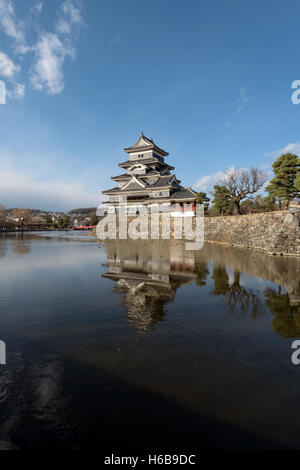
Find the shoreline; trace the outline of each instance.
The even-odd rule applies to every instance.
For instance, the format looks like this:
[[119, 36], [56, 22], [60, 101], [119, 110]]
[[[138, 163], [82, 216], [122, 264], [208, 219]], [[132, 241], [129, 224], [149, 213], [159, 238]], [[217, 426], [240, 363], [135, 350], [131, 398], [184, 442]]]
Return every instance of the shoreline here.
[[[270, 256], [300, 257], [300, 214], [289, 211], [278, 211], [274, 212], [259, 213], [235, 216], [204, 217], [204, 243], [242, 248], [259, 250], [264, 252]], [[139, 239], [151, 240], [151, 224], [149, 219], [148, 225], [145, 229], [144, 237]], [[193, 242], [194, 238], [184, 237], [182, 231], [180, 237], [176, 240], [186, 242]], [[170, 220], [170, 239], [174, 239], [174, 219]], [[159, 221], [159, 239], [162, 239], [162, 220], [160, 216]], [[118, 240], [119, 228], [119, 222], [116, 218], [116, 240]], [[127, 224], [136, 217], [128, 218]], [[96, 230], [92, 230], [92, 234], [96, 235]], [[193, 220], [193, 228], [195, 228], [195, 220]], [[107, 238], [99, 241], [104, 241], [110, 238]]]
[[[233, 244], [228, 242], [212, 241], [205, 241], [204, 244], [221, 246], [235, 248], [241, 248], [247, 250], [251, 250], [256, 251], [258, 250], [264, 253], [269, 256], [284, 257], [300, 258], [300, 253], [295, 253], [275, 252], [269, 251], [265, 248], [264, 248], [257, 246], [251, 246], [244, 244]], [[187, 240], [182, 240], [185, 241]]]
[[74, 231], [70, 229], [31, 229], [25, 230], [27, 229], [19, 230], [14, 229], [12, 230], [6, 230], [0, 229], [0, 233], [21, 233], [40, 232], [47, 232], [60, 231], [58, 232], [67, 231]]

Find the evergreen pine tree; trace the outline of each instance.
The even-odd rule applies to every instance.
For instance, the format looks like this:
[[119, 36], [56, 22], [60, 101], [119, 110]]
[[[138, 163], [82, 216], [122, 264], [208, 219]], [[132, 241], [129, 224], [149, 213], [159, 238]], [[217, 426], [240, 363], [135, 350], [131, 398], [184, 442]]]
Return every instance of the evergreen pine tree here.
[[268, 192], [270, 197], [274, 197], [278, 200], [280, 205], [283, 201], [288, 206], [290, 200], [299, 195], [299, 190], [296, 189], [295, 184], [296, 176], [300, 169], [300, 160], [298, 156], [292, 153], [288, 153], [280, 156], [273, 164], [274, 178], [270, 182], [266, 189]]
[[296, 176], [294, 185], [297, 192], [296, 197], [300, 197], [300, 171], [299, 171]]
[[232, 213], [233, 209], [233, 204], [228, 195], [228, 192], [226, 187], [221, 185], [216, 184], [215, 186], [214, 184], [214, 198], [212, 202], [214, 211], [218, 214], [222, 214], [220, 215]]
[[196, 203], [199, 204], [203, 204], [204, 206], [204, 212], [206, 215], [208, 210], [210, 198], [207, 197], [207, 193], [203, 192], [197, 192], [196, 199]]

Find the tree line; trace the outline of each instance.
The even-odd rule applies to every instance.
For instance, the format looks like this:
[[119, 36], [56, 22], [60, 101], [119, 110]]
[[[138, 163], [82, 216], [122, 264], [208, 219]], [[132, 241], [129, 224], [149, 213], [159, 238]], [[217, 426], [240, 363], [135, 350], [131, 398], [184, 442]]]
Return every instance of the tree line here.
[[[296, 154], [286, 153], [277, 158], [272, 165], [274, 174], [273, 178], [269, 181], [267, 187], [267, 175], [262, 171], [256, 168], [244, 169], [229, 169], [225, 172], [223, 177], [215, 184], [211, 193], [212, 198], [208, 197], [207, 192], [198, 192], [196, 198], [197, 204], [204, 204], [205, 215], [227, 215], [242, 214], [251, 212], [270, 211], [288, 209], [290, 201], [300, 197], [300, 159]], [[37, 216], [32, 217], [30, 209], [21, 208], [13, 209], [11, 219], [18, 222], [7, 222], [7, 209], [0, 204], [0, 228], [10, 225], [15, 225], [20, 223], [25, 226], [31, 224], [45, 224], [52, 228], [67, 228], [73, 223], [72, 218], [72, 210], [69, 214], [62, 216], [55, 220], [48, 216], [44, 218]], [[98, 219], [95, 212], [91, 212], [89, 219], [89, 225], [97, 225]], [[267, 195], [263, 196], [257, 193], [263, 189], [266, 191]], [[81, 211], [85, 211], [85, 209], [77, 209], [76, 212]]]
[[86, 211], [89, 211], [90, 209], [77, 209], [66, 214], [62, 213], [47, 213], [22, 207], [11, 209], [7, 209], [0, 203], [0, 230], [5, 229], [9, 230], [20, 229], [32, 226], [36, 227], [41, 227], [44, 229], [67, 229], [74, 226], [74, 222], [80, 225], [97, 225], [98, 219], [95, 208], [91, 208], [91, 212], [87, 214]]
[[[244, 169], [230, 169], [225, 172], [223, 177], [215, 184], [212, 193], [212, 199], [208, 197], [207, 192], [198, 192], [196, 199], [197, 204], [204, 204], [204, 208], [206, 215], [233, 215], [253, 212], [270, 211], [288, 209], [290, 201], [300, 197], [300, 159], [296, 154], [286, 153], [277, 158], [272, 165], [274, 174], [273, 178], [267, 183], [267, 175], [262, 171], [256, 168]], [[264, 188], [267, 194], [265, 197], [257, 193]]]
[[0, 203], [0, 228], [6, 228], [13, 229], [17, 227], [20, 228], [30, 226], [43, 226], [51, 228], [68, 228], [71, 223], [70, 217], [67, 215], [59, 217], [55, 220], [50, 216], [44, 217], [37, 215], [33, 215], [31, 210], [27, 208], [16, 208], [12, 209], [10, 213], [10, 217], [8, 219], [8, 210]]

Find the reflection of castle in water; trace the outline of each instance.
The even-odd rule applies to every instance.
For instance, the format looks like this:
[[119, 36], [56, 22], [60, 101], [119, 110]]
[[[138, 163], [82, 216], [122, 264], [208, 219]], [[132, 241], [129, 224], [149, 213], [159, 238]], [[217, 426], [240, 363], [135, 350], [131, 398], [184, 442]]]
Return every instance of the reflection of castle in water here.
[[[201, 251], [186, 251], [184, 242], [174, 240], [166, 241], [161, 240], [151, 241], [114, 240], [106, 242], [109, 272], [102, 276], [117, 281], [112, 290], [123, 295], [122, 303], [126, 306], [128, 318], [139, 330], [144, 331], [164, 319], [166, 305], [173, 300], [179, 286], [194, 281], [198, 287], [205, 286], [209, 281], [214, 284], [208, 295], [219, 296], [223, 300], [225, 312], [233, 316], [259, 318], [268, 311], [274, 316], [273, 328], [280, 336], [291, 337], [300, 336], [300, 282], [299, 277], [300, 259], [271, 257], [259, 251], [240, 249], [231, 249], [218, 246], [206, 245]], [[256, 278], [270, 281], [278, 286], [278, 291], [268, 287], [263, 293], [263, 299], [260, 292], [253, 290], [251, 286], [240, 279], [242, 273]], [[212, 267], [210, 272], [208, 268], [209, 263]]]
[[107, 245], [107, 256], [108, 260], [106, 264], [110, 271], [102, 276], [116, 281], [112, 291], [123, 293], [122, 303], [126, 305], [128, 318], [140, 331], [144, 331], [162, 320], [165, 314], [165, 306], [174, 299], [178, 287], [182, 284], [187, 284], [194, 280], [194, 257], [184, 250], [184, 245], [180, 243], [159, 241], [152, 243], [123, 241], [109, 241]]

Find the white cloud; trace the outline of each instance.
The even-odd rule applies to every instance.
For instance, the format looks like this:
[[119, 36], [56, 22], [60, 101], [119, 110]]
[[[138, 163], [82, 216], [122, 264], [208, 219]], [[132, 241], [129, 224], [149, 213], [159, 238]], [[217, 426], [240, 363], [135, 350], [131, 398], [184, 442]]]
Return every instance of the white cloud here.
[[14, 82], [12, 85], [12, 88], [7, 90], [7, 94], [9, 98], [21, 99], [24, 97], [25, 93], [25, 85], [23, 84]]
[[250, 98], [248, 95], [248, 89], [245, 87], [241, 87], [239, 91], [239, 94], [237, 102], [237, 110], [238, 114], [240, 114], [244, 106], [249, 102]]
[[0, 80], [0, 103], [1, 105], [5, 105], [6, 103], [6, 85], [4, 81]]
[[82, 25], [83, 21], [81, 15], [81, 2], [75, 2], [71, 0], [65, 0], [62, 5], [61, 9], [59, 13], [58, 20], [56, 26], [56, 31], [61, 34], [70, 35], [74, 27]]
[[[64, 88], [64, 81], [63, 66], [67, 57], [74, 59], [76, 54], [72, 43], [75, 37], [75, 34], [83, 24], [81, 13], [81, 0], [64, 0], [58, 10], [58, 14], [55, 26], [55, 32], [43, 31], [39, 34], [38, 41], [34, 44], [26, 44], [25, 29], [33, 22], [28, 20], [20, 20], [16, 16], [12, 0], [0, 0], [0, 27], [13, 41], [15, 53], [19, 55], [26, 53], [32, 53], [34, 58], [32, 65], [29, 68], [29, 79], [33, 87], [38, 90], [47, 92], [48, 94], [53, 95], [61, 93]], [[0, 75], [8, 77], [12, 77], [20, 68], [13, 63], [3, 52], [0, 56]], [[24, 96], [25, 86], [20, 84], [8, 93], [8, 97], [20, 97]], [[44, 3], [40, 1], [35, 3], [30, 10], [31, 14], [34, 12], [41, 13]]]
[[64, 88], [63, 74], [62, 67], [67, 56], [74, 58], [76, 53], [72, 47], [63, 43], [56, 34], [50, 33], [44, 33], [35, 47], [36, 62], [31, 72], [31, 82], [34, 88], [40, 90], [46, 90], [48, 94], [59, 94]]
[[77, 28], [83, 24], [81, 16], [81, 3], [73, 0], [65, 0], [60, 8], [56, 25], [56, 33], [52, 33], [46, 32], [42, 33], [38, 42], [33, 48], [35, 52], [36, 61], [31, 71], [31, 82], [34, 88], [38, 90], [43, 90], [52, 95], [61, 93], [64, 88], [64, 83], [63, 66], [67, 56], [75, 60], [76, 53], [71, 41], [74, 28]]
[[74, 1], [72, 2], [71, 0], [67, 0], [63, 3], [62, 8], [66, 16], [69, 16], [71, 22], [75, 24], [78, 24], [82, 22], [81, 13], [81, 2], [77, 2], [77, 6]]
[[296, 143], [291, 143], [280, 149], [272, 152], [268, 152], [264, 154], [267, 157], [271, 157], [276, 158], [283, 154], [288, 153], [294, 153], [298, 155], [300, 155], [300, 142], [294, 142]]
[[220, 179], [224, 177], [224, 172], [220, 171], [212, 175], [209, 175], [201, 177], [193, 186], [195, 188], [201, 191], [206, 191], [212, 189], [214, 184], [216, 184]]
[[61, 18], [58, 23], [56, 29], [58, 33], [63, 34], [67, 34], [67, 35], [71, 33], [71, 27], [70, 23], [66, 20], [62, 18]]
[[107, 188], [107, 182], [111, 173], [108, 168], [101, 171], [101, 157], [99, 165], [92, 168], [87, 168], [82, 164], [81, 168], [74, 171], [73, 159], [65, 155], [66, 161], [61, 158], [62, 154], [44, 151], [41, 156], [40, 152], [15, 151], [0, 147], [0, 203], [8, 207], [18, 207], [23, 206], [33, 208], [65, 211], [78, 207], [90, 207], [97, 206], [102, 200], [101, 189]]
[[[5, 93], [5, 103], [7, 97], [11, 99], [19, 99], [24, 97], [25, 93], [25, 85], [17, 82], [11, 78], [20, 70], [20, 67], [15, 65], [11, 59], [4, 53], [0, 51], [0, 76], [7, 78], [4, 91], [2, 86], [2, 93]], [[1, 99], [1, 103], [4, 101]]]
[[212, 190], [214, 185], [219, 183], [219, 181], [222, 185], [222, 181], [226, 181], [226, 180], [230, 175], [233, 172], [245, 170], [247, 168], [241, 168], [237, 169], [237, 168], [233, 166], [228, 168], [227, 167], [226, 171], [220, 171], [214, 174], [201, 177], [201, 178], [192, 186], [201, 191], [205, 191]]
[[8, 36], [14, 40], [16, 47], [18, 52], [23, 53], [27, 51], [27, 48], [25, 40], [24, 27], [24, 22], [20, 20], [16, 17], [12, 2], [8, 0], [0, 0], [0, 24], [3, 30]]
[[0, 52], [0, 76], [7, 77], [11, 77], [20, 70], [20, 67], [15, 65], [13, 61], [3, 52]]
[[27, 175], [22, 171], [10, 169], [3, 169], [0, 174], [0, 199], [1, 203], [8, 207], [19, 207], [20, 205], [32, 208], [36, 208], [38, 200], [38, 208], [53, 210], [68, 210], [78, 207], [88, 207], [97, 206], [100, 201], [100, 195], [92, 192], [85, 188], [80, 180], [71, 182], [53, 180], [41, 182], [36, 180], [33, 176]]

